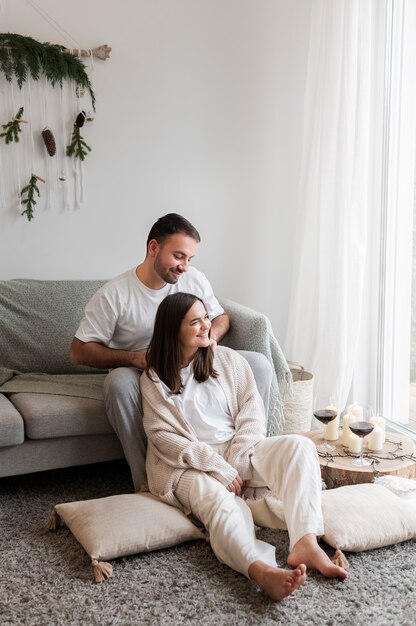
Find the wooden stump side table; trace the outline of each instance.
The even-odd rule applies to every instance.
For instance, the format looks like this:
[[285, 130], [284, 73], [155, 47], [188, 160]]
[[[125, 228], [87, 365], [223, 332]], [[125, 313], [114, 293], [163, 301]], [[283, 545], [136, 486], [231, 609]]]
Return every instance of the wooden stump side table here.
[[[333, 451], [326, 454], [318, 453], [322, 477], [328, 489], [348, 485], [373, 482], [375, 476], [392, 475], [416, 479], [416, 442], [404, 435], [388, 432], [386, 436], [386, 441], [381, 452], [373, 452], [367, 449], [367, 438], [364, 439], [363, 455], [374, 462], [371, 466], [358, 467], [352, 463], [353, 456], [347, 456], [348, 450], [343, 446], [340, 432], [340, 439], [328, 442], [337, 448]], [[303, 434], [314, 441], [317, 446], [323, 442], [323, 431], [312, 431]]]

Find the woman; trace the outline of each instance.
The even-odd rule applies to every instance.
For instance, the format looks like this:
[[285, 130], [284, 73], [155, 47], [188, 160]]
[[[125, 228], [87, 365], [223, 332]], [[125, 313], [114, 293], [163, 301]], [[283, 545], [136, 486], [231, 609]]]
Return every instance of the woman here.
[[[147, 367], [141, 378], [145, 429], [148, 439], [146, 466], [150, 491], [165, 501], [200, 519], [209, 532], [211, 545], [218, 559], [253, 580], [272, 599], [280, 601], [306, 581], [306, 567], [315, 568], [326, 576], [347, 578], [347, 571], [333, 564], [318, 544], [316, 536], [324, 534], [320, 496], [321, 484], [319, 464], [314, 444], [305, 437], [294, 435], [266, 438], [264, 408], [258, 393], [250, 367], [241, 355], [225, 347], [216, 347], [215, 353], [210, 344], [210, 322], [203, 302], [192, 294], [176, 293], [165, 298], [158, 307], [153, 335], [147, 354]], [[279, 569], [276, 564], [274, 547], [256, 538], [251, 511], [240, 496], [246, 484], [253, 487], [267, 486], [283, 503], [290, 540], [290, 550], [287, 562], [294, 570]]]

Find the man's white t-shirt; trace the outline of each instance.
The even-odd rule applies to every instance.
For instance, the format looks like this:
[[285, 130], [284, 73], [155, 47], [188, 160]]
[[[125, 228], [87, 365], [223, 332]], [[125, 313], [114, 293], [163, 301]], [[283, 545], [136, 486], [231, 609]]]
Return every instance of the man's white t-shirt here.
[[92, 297], [86, 307], [84, 316], [75, 335], [80, 340], [84, 342], [98, 342], [115, 349], [134, 351], [146, 350], [151, 338], [157, 309], [160, 303], [167, 295], [178, 292], [186, 292], [198, 296], [204, 303], [211, 320], [224, 312], [213, 292], [211, 285], [203, 273], [192, 267], [187, 272], [183, 273], [175, 284], [166, 284], [162, 289], [154, 290], [147, 287], [137, 278], [136, 268], [131, 269], [108, 282]]

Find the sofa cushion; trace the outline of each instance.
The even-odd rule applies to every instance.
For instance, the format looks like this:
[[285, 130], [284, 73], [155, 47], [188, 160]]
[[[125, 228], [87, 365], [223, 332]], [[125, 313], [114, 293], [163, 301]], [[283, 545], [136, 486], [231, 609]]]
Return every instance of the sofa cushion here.
[[0, 367], [21, 372], [41, 372], [54, 374], [79, 373], [92, 370], [83, 366], [76, 366], [71, 363], [69, 357], [69, 346], [83, 315], [86, 303], [105, 281], [55, 281], [17, 279], [0, 282], [0, 318], [2, 325], [0, 336]]
[[10, 401], [23, 417], [26, 435], [29, 439], [40, 439], [73, 436], [77, 435], [106, 434], [114, 432], [107, 418], [103, 401], [79, 397], [38, 393], [14, 393], [9, 395]]
[[24, 423], [22, 417], [7, 397], [0, 393], [0, 447], [14, 446], [23, 443], [24, 439]]

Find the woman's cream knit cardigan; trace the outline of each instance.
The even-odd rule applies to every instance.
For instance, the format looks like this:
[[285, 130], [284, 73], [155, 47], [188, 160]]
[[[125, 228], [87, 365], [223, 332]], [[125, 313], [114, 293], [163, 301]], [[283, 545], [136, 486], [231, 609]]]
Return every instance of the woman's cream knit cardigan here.
[[219, 375], [218, 380], [225, 393], [230, 411], [235, 425], [235, 433], [224, 459], [212, 447], [199, 441], [191, 427], [174, 405], [165, 400], [161, 392], [160, 383], [156, 377], [154, 383], [145, 372], [141, 377], [141, 386], [144, 415], [144, 426], [148, 439], [146, 467], [150, 491], [164, 501], [190, 513], [188, 495], [191, 483], [200, 471], [206, 472], [227, 487], [238, 474], [244, 480], [250, 479], [252, 475], [250, 460], [255, 444], [265, 437], [265, 419], [263, 403], [257, 389], [251, 369], [246, 360], [236, 352], [228, 348], [220, 346], [215, 350], [214, 367]]

